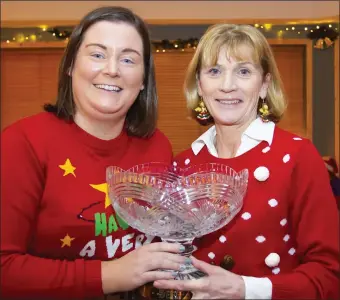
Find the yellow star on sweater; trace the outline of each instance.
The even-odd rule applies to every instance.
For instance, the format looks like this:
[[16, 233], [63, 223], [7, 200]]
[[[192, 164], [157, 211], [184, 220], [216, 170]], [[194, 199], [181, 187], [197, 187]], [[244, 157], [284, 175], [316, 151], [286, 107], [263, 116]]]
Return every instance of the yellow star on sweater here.
[[75, 178], [76, 176], [74, 172], [74, 170], [77, 168], [73, 166], [70, 160], [70, 159], [67, 158], [64, 164], [63, 165], [59, 165], [60, 170], [61, 169], [65, 171], [64, 172], [63, 176], [65, 176], [69, 174], [72, 174]]
[[63, 248], [65, 246], [71, 247], [71, 242], [76, 238], [71, 238], [68, 234], [62, 239], [59, 240], [63, 243], [61, 247]]
[[98, 185], [92, 184], [90, 184], [91, 187], [101, 192], [105, 193], [105, 207], [106, 209], [109, 205], [110, 207], [111, 202], [108, 194], [108, 187], [107, 183], [104, 183], [100, 184], [96, 184]]

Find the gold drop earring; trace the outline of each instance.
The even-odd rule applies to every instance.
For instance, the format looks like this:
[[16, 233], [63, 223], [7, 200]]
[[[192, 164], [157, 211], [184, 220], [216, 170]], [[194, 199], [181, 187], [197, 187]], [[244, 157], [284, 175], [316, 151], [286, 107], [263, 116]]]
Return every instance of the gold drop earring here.
[[201, 97], [198, 103], [198, 105], [194, 110], [196, 113], [196, 118], [200, 121], [206, 121], [210, 119], [211, 117], [211, 116], [202, 98], [203, 97]]
[[259, 110], [259, 115], [263, 122], [267, 122], [270, 121], [269, 116], [270, 116], [270, 112], [267, 104], [266, 103], [265, 99], [262, 99], [262, 105]]

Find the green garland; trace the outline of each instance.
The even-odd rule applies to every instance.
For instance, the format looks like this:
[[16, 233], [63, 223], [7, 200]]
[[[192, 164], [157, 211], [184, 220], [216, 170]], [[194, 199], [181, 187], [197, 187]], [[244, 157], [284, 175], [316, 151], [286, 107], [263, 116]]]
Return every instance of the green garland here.
[[[171, 41], [166, 39], [161, 41], [152, 41], [152, 44], [155, 50], [175, 50], [188, 48], [196, 48], [198, 44], [199, 40], [196, 38], [189, 38], [189, 39], [182, 40], [184, 39], [179, 39]], [[57, 39], [62, 40], [68, 39], [71, 35], [71, 31], [64, 30], [60, 30], [57, 28], [53, 28], [47, 31], [50, 33], [57, 38]]]

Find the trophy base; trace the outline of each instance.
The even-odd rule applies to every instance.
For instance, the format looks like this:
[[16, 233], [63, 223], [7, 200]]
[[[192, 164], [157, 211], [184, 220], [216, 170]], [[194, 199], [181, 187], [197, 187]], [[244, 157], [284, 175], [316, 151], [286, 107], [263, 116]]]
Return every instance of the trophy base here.
[[158, 289], [153, 286], [153, 283], [148, 283], [141, 287], [138, 290], [140, 297], [139, 299], [148, 300], [157, 300], [161, 299], [166, 300], [189, 300], [193, 297], [191, 292], [184, 291], [168, 290]]
[[[168, 290], [158, 289], [153, 286], [153, 283], [149, 283], [139, 288], [139, 293], [142, 299], [149, 300], [163, 299], [166, 300], [190, 300], [192, 297], [192, 293], [188, 291], [184, 291]], [[207, 275], [201, 271], [197, 269], [192, 265], [186, 265], [186, 270], [178, 271], [176, 277], [173, 278], [176, 280], [196, 280]]]

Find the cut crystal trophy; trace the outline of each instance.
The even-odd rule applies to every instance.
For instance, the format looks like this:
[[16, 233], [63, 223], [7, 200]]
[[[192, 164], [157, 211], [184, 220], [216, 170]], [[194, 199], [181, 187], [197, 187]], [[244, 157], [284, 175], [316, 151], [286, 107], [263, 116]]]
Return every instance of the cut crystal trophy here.
[[[213, 163], [194, 165], [187, 168], [180, 168], [159, 163], [148, 163], [135, 166], [128, 170], [124, 170], [116, 166], [111, 166], [107, 168], [106, 176], [108, 185], [108, 193], [112, 204], [117, 214], [133, 228], [148, 235], [160, 237], [164, 242], [181, 244], [186, 248], [182, 255], [189, 256], [194, 251], [193, 240], [197, 238], [218, 230], [230, 222], [237, 214], [241, 210], [248, 183], [248, 170], [244, 169], [238, 172], [226, 165]], [[176, 280], [197, 279], [206, 275], [192, 265], [186, 265], [186, 269], [177, 272]]]

